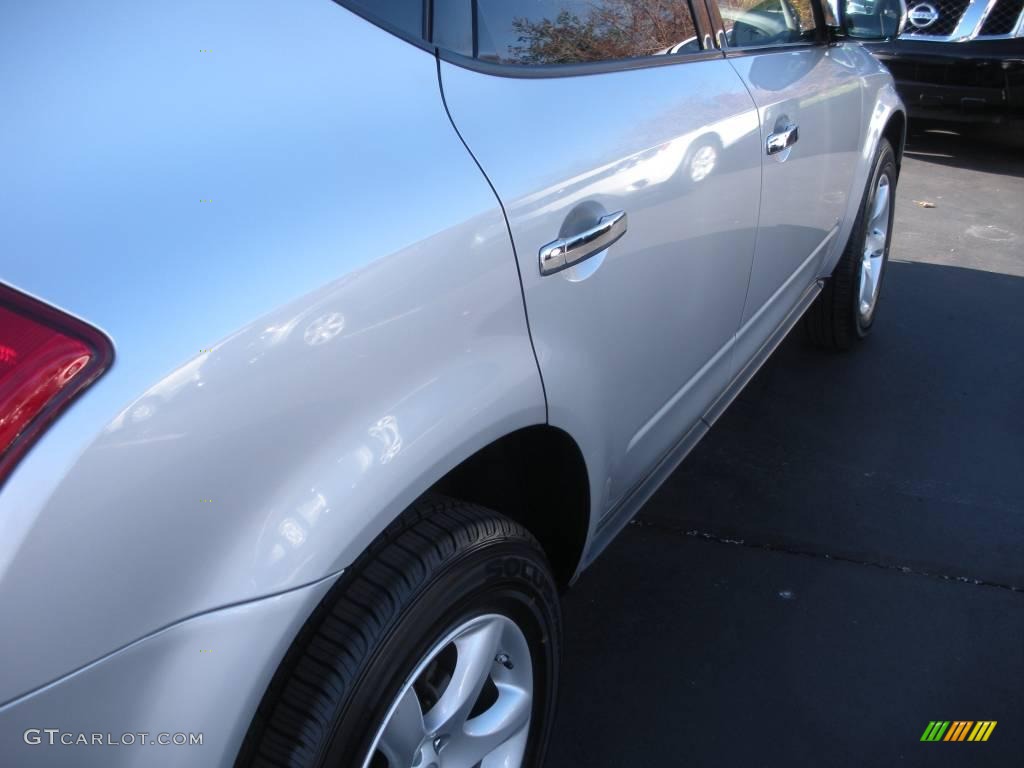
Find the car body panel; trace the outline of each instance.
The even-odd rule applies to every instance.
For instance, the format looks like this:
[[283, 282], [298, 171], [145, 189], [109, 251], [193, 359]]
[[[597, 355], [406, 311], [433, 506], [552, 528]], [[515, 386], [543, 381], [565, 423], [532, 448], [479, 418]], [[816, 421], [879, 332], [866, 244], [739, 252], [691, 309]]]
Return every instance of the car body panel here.
[[[650, 68], [559, 78], [500, 77], [441, 61], [441, 81], [452, 119], [503, 201], [513, 236], [548, 403], [549, 422], [575, 436], [588, 466], [593, 515], [592, 532], [616, 509], [700, 416], [734, 374], [732, 343], [740, 317], [753, 254], [760, 176], [760, 145], [756, 113], [746, 89], [724, 58], [709, 58]], [[559, 273], [540, 275], [538, 249], [558, 237], [572, 235], [604, 215], [622, 210], [628, 215], [628, 232], [611, 247]]]
[[[4, 745], [4, 764], [21, 768], [149, 768], [187, 765], [232, 766], [251, 720], [275, 670], [298, 631], [339, 575], [335, 574], [319, 582], [275, 596], [204, 614], [173, 625], [122, 648], [57, 682], [0, 709], [0, 740]], [[202, 734], [202, 744], [174, 744], [176, 733]], [[100, 744], [70, 743], [81, 733], [102, 735]], [[26, 731], [58, 728], [63, 734], [53, 734], [54, 744], [49, 744], [51, 734]], [[224, 691], [231, 691], [231, 706], [225, 706]], [[38, 736], [43, 743], [30, 743]]]
[[849, 42], [825, 46], [805, 46], [798, 49], [758, 52], [730, 58], [758, 103], [764, 141], [783, 123], [797, 123], [801, 137], [788, 151], [765, 157], [757, 251], [741, 326], [736, 339], [736, 358], [742, 362], [763, 356], [759, 352], [791, 314], [793, 307], [804, 302], [809, 284], [833, 272], [850, 237], [880, 138], [894, 112], [902, 109], [890, 79], [879, 62], [858, 44]]
[[[753, 51], [729, 59], [747, 85], [759, 111], [763, 146], [771, 135], [787, 125], [797, 126], [799, 139], [789, 148], [771, 155], [764, 154], [758, 241], [743, 320], [744, 326], [760, 312], [759, 328], [750, 335], [757, 346], [779, 323], [814, 276], [841, 219], [850, 193], [849, 184], [858, 155], [861, 124], [861, 86], [855, 58], [848, 56], [845, 48], [803, 45], [783, 50]], [[790, 289], [777, 294], [778, 289], [802, 268], [807, 278], [794, 280]], [[739, 356], [745, 360], [752, 352], [745, 349]], [[817, 262], [808, 259], [815, 253], [819, 256]]]
[[[799, 61], [799, 50], [760, 52], [729, 59], [749, 79], [755, 57], [762, 60], [755, 71], [758, 82], [751, 81], [751, 92], [759, 98], [762, 144], [779, 114], [778, 106], [792, 106], [788, 99], [816, 102], [832, 97], [832, 108], [845, 110], [853, 119], [834, 134], [821, 135], [820, 129], [830, 130], [836, 119], [819, 114], [813, 126], [820, 130], [810, 159], [790, 175], [782, 163], [762, 152], [765, 178], [775, 174], [775, 196], [762, 197], [762, 208], [775, 206], [771, 217], [801, 221], [801, 214], [788, 200], [804, 193], [791, 191], [802, 179], [830, 198], [823, 205], [812, 197], [801, 197], [806, 212], [817, 207], [818, 230], [796, 241], [778, 237], [772, 249], [761, 250], [761, 230], [757, 233], [761, 265], [755, 255], [750, 288], [756, 275], [765, 296], [746, 300], [743, 321], [734, 340], [734, 377], [702, 415], [701, 422], [678, 434], [675, 444], [634, 489], [594, 526], [579, 569], [583, 570], [591, 563], [697, 443], [766, 360], [818, 294], [821, 280], [832, 272], [851, 233], [879, 142], [894, 114], [905, 112], [888, 73], [862, 46], [853, 42], [804, 49], [814, 53], [811, 63]], [[813, 249], [796, 257], [784, 250], [787, 242]], [[823, 160], [823, 153], [837, 152], [830, 164]], [[803, 95], [784, 90], [795, 82]], [[813, 87], [799, 81], [810, 71]], [[822, 66], [820, 60], [826, 51], [830, 60]], [[819, 178], [827, 169], [832, 173], [828, 178]], [[777, 65], [769, 56], [782, 59]], [[861, 101], [873, 109], [861, 108]], [[779, 258], [787, 267], [779, 267]]]
[[[0, 83], [5, 144], [16, 149], [4, 163], [1, 279], [102, 327], [117, 343], [115, 365], [31, 449], [0, 492], [0, 614], [15, 618], [0, 635], [3, 657], [24, 661], [0, 665], [1, 704], [176, 620], [308, 583], [348, 566], [389, 521], [454, 465], [497, 438], [545, 419], [543, 391], [526, 324], [512, 247], [498, 202], [450, 124], [439, 93], [435, 58], [329, 2], [257, 2], [92, 6], [70, 3], [61, 10], [21, 5], [4, 9], [3, 70], [21, 73]], [[374, 80], [341, 78], [371, 58], [379, 62]], [[55, 56], [35, 55], [32, 46], [54, 39]]]

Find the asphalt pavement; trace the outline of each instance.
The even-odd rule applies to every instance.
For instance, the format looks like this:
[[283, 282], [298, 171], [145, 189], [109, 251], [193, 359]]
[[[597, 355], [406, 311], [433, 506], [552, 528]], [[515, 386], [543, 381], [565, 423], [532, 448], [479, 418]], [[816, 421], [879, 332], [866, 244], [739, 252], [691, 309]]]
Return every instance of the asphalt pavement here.
[[[566, 640], [559, 713], [547, 764], [550, 768], [662, 766], [1024, 766], [1024, 142], [996, 131], [957, 133], [914, 125], [898, 188], [895, 236], [875, 330], [853, 353], [823, 353], [806, 345], [798, 326], [673, 476], [565, 598]], [[920, 742], [932, 720], [994, 720], [998, 723], [985, 743]]]

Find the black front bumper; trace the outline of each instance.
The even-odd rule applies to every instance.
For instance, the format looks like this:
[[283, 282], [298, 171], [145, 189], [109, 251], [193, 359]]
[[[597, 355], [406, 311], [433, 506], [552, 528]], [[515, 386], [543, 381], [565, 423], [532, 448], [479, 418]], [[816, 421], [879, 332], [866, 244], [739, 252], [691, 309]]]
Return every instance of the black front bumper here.
[[898, 89], [912, 116], [992, 122], [1024, 120], [1024, 38], [949, 42], [901, 39], [866, 46], [891, 70]]

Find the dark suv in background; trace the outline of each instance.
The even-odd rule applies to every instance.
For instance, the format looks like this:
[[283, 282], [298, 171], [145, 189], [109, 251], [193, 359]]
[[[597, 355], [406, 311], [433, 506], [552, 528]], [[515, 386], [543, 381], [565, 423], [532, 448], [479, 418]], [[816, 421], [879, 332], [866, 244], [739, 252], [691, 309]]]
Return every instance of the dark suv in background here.
[[[1024, 0], [910, 0], [907, 23], [903, 33], [897, 38], [867, 46], [890, 68], [911, 116], [963, 121], [1008, 122], [1024, 127]], [[866, 0], [847, 18], [855, 23], [870, 25], [872, 19], [884, 16], [896, 0]]]

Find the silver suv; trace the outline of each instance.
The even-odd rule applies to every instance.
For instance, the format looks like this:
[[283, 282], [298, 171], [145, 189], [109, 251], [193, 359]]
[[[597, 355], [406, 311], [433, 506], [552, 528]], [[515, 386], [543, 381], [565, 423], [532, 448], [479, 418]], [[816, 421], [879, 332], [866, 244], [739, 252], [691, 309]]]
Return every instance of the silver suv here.
[[853, 347], [873, 328], [888, 255], [906, 115], [889, 76], [818, 0], [451, 0], [228, 2], [6, 4], [0, 12], [3, 166], [0, 279], [0, 736], [5, 766], [354, 766], [358, 768], [510, 768], [540, 765], [552, 720], [561, 645], [559, 595], [588, 566], [702, 436], [798, 320], [821, 346]]

